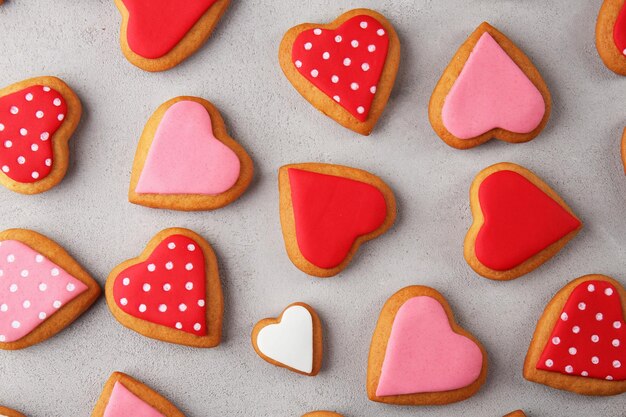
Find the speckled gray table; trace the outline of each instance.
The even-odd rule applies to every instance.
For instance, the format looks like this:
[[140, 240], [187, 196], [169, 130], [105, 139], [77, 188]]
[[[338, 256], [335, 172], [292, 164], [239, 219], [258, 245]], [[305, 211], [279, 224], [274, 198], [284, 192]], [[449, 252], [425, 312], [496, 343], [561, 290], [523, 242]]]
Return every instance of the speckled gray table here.
[[[71, 143], [71, 164], [66, 179], [54, 189], [39, 196], [22, 196], [0, 188], [0, 228], [28, 227], [46, 234], [68, 249], [101, 283], [119, 261], [135, 256], [158, 230], [172, 226], [189, 227], [205, 236], [218, 253], [226, 303], [224, 342], [217, 348], [204, 351], [152, 341], [122, 327], [111, 317], [103, 299], [68, 329], [46, 342], [19, 352], [0, 352], [0, 402], [22, 410], [31, 417], [88, 416], [110, 372], [121, 369], [144, 381], [175, 402], [188, 417], [229, 416], [297, 417], [316, 409], [335, 409], [349, 417], [400, 416], [497, 417], [521, 407], [533, 417], [624, 417], [625, 397], [587, 398], [524, 381], [521, 370], [525, 352], [540, 313], [552, 295], [568, 281], [586, 273], [606, 273], [626, 283], [626, 179], [621, 171], [617, 144], [625, 119], [626, 81], [604, 68], [594, 48], [594, 24], [601, 0], [370, 0], [354, 1], [235, 0], [211, 40], [195, 56], [169, 72], [149, 75], [125, 61], [118, 47], [119, 15], [111, 0], [8, 0], [0, 9], [0, 84], [6, 85], [33, 75], [57, 75], [66, 80], [83, 99], [85, 115]], [[434, 286], [449, 299], [460, 323], [480, 338], [490, 353], [488, 382], [474, 398], [451, 406], [415, 408], [380, 405], [367, 400], [364, 386], [369, 342], [381, 305], [398, 288], [416, 283]], [[482, 21], [486, 19], [512, 38], [533, 59], [551, 89], [555, 106], [548, 127], [536, 140], [519, 146], [493, 142], [470, 151], [457, 151], [444, 144], [429, 127], [426, 105], [437, 79], [461, 42]], [[249, 191], [234, 204], [212, 213], [181, 213], [147, 209], [127, 203], [126, 195], [135, 147], [145, 121], [158, 105], [176, 95], [204, 96], [220, 108], [232, 135], [249, 150], [258, 171]], [[277, 46], [285, 29], [304, 21], [329, 21], [347, 9], [363, 6], [378, 9], [394, 24], [402, 43], [402, 62], [391, 100], [372, 137], [359, 137], [316, 112], [284, 79], [277, 62]], [[363, 168], [381, 176], [395, 191], [399, 206], [398, 222], [388, 234], [364, 246], [350, 267], [338, 277], [326, 280], [309, 278], [294, 267], [285, 254], [279, 223], [276, 172], [281, 164], [305, 161], [333, 162]], [[462, 259], [462, 240], [471, 221], [467, 195], [471, 179], [482, 167], [505, 160], [519, 163], [535, 171], [558, 191], [587, 225], [557, 257], [534, 272], [513, 282], [499, 283], [479, 278]], [[253, 352], [248, 337], [256, 320], [279, 313], [284, 306], [299, 299], [315, 306], [325, 324], [326, 350], [322, 372], [315, 378], [303, 377], [265, 363]]]

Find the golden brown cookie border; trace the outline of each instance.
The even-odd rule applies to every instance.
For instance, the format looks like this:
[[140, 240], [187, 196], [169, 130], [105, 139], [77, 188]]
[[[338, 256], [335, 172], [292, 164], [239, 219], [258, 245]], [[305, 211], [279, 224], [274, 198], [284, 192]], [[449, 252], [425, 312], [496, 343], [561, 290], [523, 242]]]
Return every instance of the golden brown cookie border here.
[[526, 414], [521, 410], [516, 410], [504, 416], [505, 417], [526, 417]]
[[615, 24], [621, 10], [625, 2], [624, 0], [604, 0], [598, 14], [595, 31], [595, 42], [598, 53], [606, 67], [618, 75], [626, 75], [626, 57], [622, 52], [618, 50], [615, 44], [613, 34]]
[[[488, 365], [488, 355], [481, 342], [471, 333], [459, 325], [454, 318], [454, 314], [447, 300], [436, 290], [427, 286], [413, 285], [401, 289], [391, 296], [385, 303], [380, 314], [373, 334], [368, 358], [367, 379], [367, 393], [370, 400], [383, 403], [401, 405], [439, 405], [452, 403], [464, 400], [474, 395], [486, 381]], [[454, 332], [471, 340], [478, 346], [482, 353], [483, 361], [480, 375], [473, 383], [465, 387], [453, 390], [439, 392], [396, 395], [379, 397], [376, 393], [393, 323], [400, 307], [408, 300], [420, 296], [431, 297], [438, 301], [444, 309], [448, 318], [451, 327]]]
[[92, 412], [91, 417], [103, 417], [115, 384], [119, 382], [127, 389], [136, 396], [166, 417], [185, 417], [183, 413], [176, 408], [170, 401], [154, 390], [141, 382], [122, 372], [114, 372], [110, 377], [105, 384], [102, 392]]
[[127, 32], [129, 13], [125, 5], [122, 0], [114, 0], [115, 3], [122, 17], [122, 22], [120, 28], [120, 46], [125, 57], [130, 63], [143, 70], [150, 72], [166, 71], [178, 65], [197, 51], [209, 38], [230, 4], [230, 0], [218, 0], [207, 9], [207, 10], [178, 43], [167, 53], [161, 57], [157, 58], [146, 58], [134, 52], [130, 47], [128, 43]]
[[[146, 123], [138, 143], [132, 169], [128, 194], [128, 199], [132, 203], [149, 207], [185, 211], [194, 211], [213, 210], [226, 206], [240, 197], [248, 189], [254, 174], [254, 166], [251, 158], [244, 148], [236, 140], [229, 136], [223, 119], [218, 109], [210, 102], [202, 98], [190, 96], [179, 96], [165, 102], [159, 106]], [[190, 101], [202, 104], [209, 114], [211, 120], [214, 137], [232, 150], [240, 160], [240, 174], [235, 184], [225, 192], [215, 195], [193, 194], [159, 194], [151, 193], [139, 194], [135, 190], [157, 130], [168, 109], [175, 104], [182, 101]]]
[[[283, 236], [287, 253], [290, 259], [295, 266], [307, 274], [322, 278], [333, 277], [346, 268], [362, 244], [383, 234], [394, 224], [396, 216], [396, 201], [392, 189], [381, 179], [375, 175], [363, 170], [346, 166], [322, 163], [297, 163], [281, 166], [278, 173], [280, 217]], [[383, 195], [387, 206], [387, 215], [385, 220], [379, 228], [372, 232], [358, 237], [346, 257], [338, 266], [331, 268], [321, 268], [308, 261], [300, 251], [297, 241], [295, 226], [295, 219], [291, 197], [291, 190], [288, 173], [290, 168], [350, 179], [371, 185], [378, 189]]]
[[590, 274], [578, 278], [570, 282], [557, 292], [547, 305], [539, 319], [524, 362], [523, 375], [525, 379], [554, 388], [584, 395], [605, 396], [616, 395], [626, 392], [626, 381], [611, 381], [573, 375], [565, 375], [560, 373], [537, 369], [536, 366], [566, 303], [574, 290], [580, 285], [589, 281], [602, 281], [612, 284], [617, 290], [620, 296], [623, 317], [626, 317], [626, 291], [621, 283], [610, 277], [598, 274]]
[[[252, 330], [251, 339], [252, 345], [257, 355], [267, 362], [273, 365], [284, 368], [302, 375], [311, 376], [316, 376], [321, 369], [323, 357], [323, 330], [320, 318], [316, 311], [308, 304], [301, 302], [295, 302], [284, 308], [278, 317], [265, 318], [257, 322]], [[270, 325], [279, 324], [282, 320], [283, 315], [286, 310], [295, 306], [300, 306], [306, 308], [311, 313], [313, 328], [313, 364], [311, 373], [303, 372], [275, 360], [262, 353], [257, 344], [257, 338], [260, 330]]]
[[[278, 58], [283, 72], [295, 89], [314, 107], [343, 126], [362, 135], [369, 135], [374, 128], [386, 105], [394, 85], [400, 61], [400, 43], [399, 38], [392, 24], [381, 14], [373, 10], [362, 8], [357, 8], [344, 13], [328, 24], [310, 23], [303, 23], [289, 29], [284, 35], [280, 44]], [[315, 86], [298, 71], [292, 61], [292, 51], [295, 40], [304, 31], [316, 28], [334, 30], [350, 19], [360, 15], [367, 15], [379, 21], [390, 37], [386, 60], [377, 87], [368, 116], [365, 122], [361, 122], [347, 110]]]
[[[25, 415], [15, 410], [0, 405], [0, 415], [8, 417], [26, 417]], [[2, 4], [2, 0], [0, 0], [0, 4]]]
[[[520, 143], [530, 141], [540, 134], [548, 122], [551, 111], [551, 95], [547, 86], [538, 70], [527, 55], [520, 49], [506, 36], [487, 22], [483, 22], [467, 39], [459, 48], [444, 71], [434, 89], [429, 102], [429, 118], [432, 128], [442, 140], [450, 146], [461, 150], [468, 149], [478, 146], [495, 138], [510, 143]], [[543, 119], [535, 129], [528, 133], [516, 133], [500, 128], [495, 128], [471, 139], [462, 139], [455, 136], [445, 128], [442, 118], [442, 111], [446, 97], [459, 76], [476, 44], [480, 38], [485, 32], [489, 33], [536, 87], [543, 97], [545, 104], [545, 111]]]
[[60, 332], [71, 324], [89, 308], [100, 296], [101, 290], [98, 284], [80, 264], [61, 246], [49, 238], [32, 230], [24, 229], [9, 229], [0, 232], [0, 241], [11, 240], [19, 241], [45, 257], [66, 271], [73, 277], [87, 286], [86, 290], [68, 302], [47, 318], [38, 326], [22, 338], [12, 342], [0, 342], [0, 350], [16, 350], [28, 347], [44, 341]]
[[[466, 235], [464, 243], [464, 255], [465, 259], [475, 272], [486, 278], [494, 280], [512, 280], [528, 273], [537, 268], [557, 254], [583, 227], [583, 223], [559, 195], [539, 177], [531, 171], [519, 165], [508, 162], [502, 162], [490, 166], [479, 172], [473, 181], [470, 188], [470, 204], [473, 221]], [[513, 268], [505, 271], [494, 270], [481, 263], [476, 256], [475, 251], [476, 238], [484, 223], [484, 217], [479, 199], [479, 192], [482, 182], [491, 175], [500, 171], [512, 171], [521, 175], [550, 197], [569, 213], [582, 223], [579, 227], [545, 249]]]
[[302, 417], [344, 417], [340, 414], [335, 412], [329, 411], [315, 411], [304, 414]]
[[[146, 337], [166, 342], [193, 347], [204, 348], [211, 348], [220, 344], [222, 333], [224, 302], [216, 255], [208, 242], [198, 234], [188, 229], [175, 227], [162, 230], [154, 236], [150, 240], [139, 256], [126, 260], [115, 267], [110, 273], [107, 279], [105, 288], [106, 300], [112, 315], [124, 326]], [[113, 286], [116, 279], [122, 271], [129, 267], [146, 261], [160, 243], [171, 235], [183, 235], [195, 241], [201, 248], [204, 254], [206, 283], [205, 291], [206, 309], [207, 335], [203, 336], [197, 336], [181, 330], [175, 329], [135, 317], [123, 311], [116, 303], [113, 294]]]
[[80, 100], [71, 88], [62, 80], [53, 76], [40, 76], [20, 81], [0, 89], [0, 98], [32, 86], [39, 85], [47, 86], [59, 92], [67, 104], [67, 113], [58, 129], [50, 138], [52, 145], [52, 169], [48, 175], [31, 183], [24, 183], [15, 181], [0, 170], [0, 183], [10, 190], [23, 194], [36, 194], [44, 192], [61, 182], [67, 171], [70, 155], [68, 142], [75, 131], [81, 118], [82, 108]]

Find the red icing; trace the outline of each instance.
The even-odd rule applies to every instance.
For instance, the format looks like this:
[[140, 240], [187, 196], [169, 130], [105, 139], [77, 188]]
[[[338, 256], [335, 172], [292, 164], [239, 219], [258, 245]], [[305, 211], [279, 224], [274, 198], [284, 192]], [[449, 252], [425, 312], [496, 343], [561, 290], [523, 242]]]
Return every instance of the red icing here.
[[569, 297], [537, 364], [537, 369], [562, 373], [568, 375], [587, 376], [591, 378], [621, 381], [626, 379], [626, 328], [619, 293], [613, 285], [604, 281], [586, 281], [576, 287]]
[[613, 36], [615, 44], [618, 49], [622, 54], [626, 54], [626, 2], [622, 7], [620, 12], [616, 20], [613, 30]]
[[292, 59], [297, 70], [314, 85], [336, 101], [359, 120], [366, 121], [387, 56], [389, 36], [379, 21], [368, 15], [354, 16], [334, 30], [316, 28], [300, 33], [293, 44]]
[[127, 40], [131, 50], [144, 58], [154, 59], [162, 57], [175, 47], [202, 16], [217, 0], [201, 0], [185, 1], [163, 0], [122, 0], [128, 10], [129, 16], [127, 28]]
[[484, 223], [477, 235], [475, 245], [476, 256], [482, 264], [492, 269], [500, 271], [512, 269], [578, 228], [582, 223], [531, 182], [518, 173], [506, 170], [493, 173], [481, 183], [478, 194], [480, 204], [484, 217]]
[[134, 265], [124, 270], [116, 277], [113, 288], [113, 295], [116, 303], [123, 311], [137, 318], [197, 335], [206, 335], [206, 294], [204, 257], [202, 249], [194, 240], [182, 235], [172, 235], [163, 240], [155, 249], [146, 261]]
[[288, 172], [291, 190], [291, 195], [294, 214], [297, 243], [302, 254], [309, 262], [321, 268], [334, 268], [346, 258], [356, 238], [374, 231], [380, 227], [386, 219], [387, 209], [384, 197], [380, 190], [369, 184], [346, 178], [290, 168]]
[[50, 173], [53, 161], [52, 138], [62, 123], [67, 113], [67, 105], [61, 94], [55, 90], [39, 85], [35, 85], [0, 98], [0, 168], [4, 174], [16, 181], [24, 183], [31, 183], [43, 179]]

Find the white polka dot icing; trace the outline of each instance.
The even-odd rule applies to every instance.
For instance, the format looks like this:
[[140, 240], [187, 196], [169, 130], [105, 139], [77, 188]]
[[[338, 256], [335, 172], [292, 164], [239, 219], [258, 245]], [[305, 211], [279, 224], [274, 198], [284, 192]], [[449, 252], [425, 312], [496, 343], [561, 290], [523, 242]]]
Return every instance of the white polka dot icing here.
[[50, 173], [52, 164], [47, 165], [46, 161], [53, 158], [53, 147], [51, 142], [42, 143], [49, 139], [50, 135], [58, 130], [66, 116], [68, 110], [66, 102], [58, 91], [52, 90], [46, 92], [41, 85], [34, 85], [0, 98], [0, 144], [4, 144], [0, 157], [0, 165], [4, 174], [13, 180], [22, 183], [32, 183], [46, 177]]
[[[0, 334], [4, 336], [4, 342], [10, 342], [16, 341], [27, 335], [47, 318], [54, 314], [59, 308], [87, 290], [87, 286], [42, 255], [23, 243], [15, 240], [6, 240], [0, 246], [0, 268], [2, 272], [2, 280], [0, 280], [0, 299], [3, 303], [0, 307]], [[51, 274], [51, 270], [57, 270], [56, 275]]]
[[[349, 19], [335, 30], [316, 28], [301, 32], [294, 42], [292, 52], [292, 61], [296, 70], [332, 99], [338, 103], [360, 121], [365, 121], [368, 116], [373, 98], [371, 87], [378, 84], [387, 57], [389, 38], [379, 21], [368, 15], [360, 15]], [[367, 88], [354, 88], [354, 85], [363, 85]]]
[[191, 239], [182, 235], [171, 235], [160, 242], [146, 260], [129, 267], [118, 274], [113, 285], [113, 298], [123, 311], [137, 318], [200, 336], [207, 334], [205, 296], [206, 282], [203, 251], [197, 249], [196, 243]]
[[567, 374], [582, 376], [596, 379], [622, 381], [626, 380], [626, 370], [621, 365], [626, 359], [626, 350], [620, 341], [626, 339], [626, 332], [622, 327], [624, 320], [620, 298], [614, 286], [609, 281], [593, 280], [578, 285], [570, 294], [556, 323], [549, 340], [537, 362], [538, 369]]

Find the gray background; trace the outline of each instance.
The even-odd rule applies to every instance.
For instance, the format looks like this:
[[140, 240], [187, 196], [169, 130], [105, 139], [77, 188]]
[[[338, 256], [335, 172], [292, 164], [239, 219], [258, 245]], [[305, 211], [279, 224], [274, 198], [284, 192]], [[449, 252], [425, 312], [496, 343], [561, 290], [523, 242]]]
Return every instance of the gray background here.
[[[625, 234], [626, 180], [621, 170], [618, 147], [624, 120], [625, 80], [605, 69], [594, 48], [594, 25], [601, 1], [575, 0], [347, 0], [235, 0], [211, 39], [198, 53], [173, 70], [157, 74], [145, 73], [126, 62], [118, 46], [120, 17], [111, 0], [10, 0], [0, 7], [0, 84], [5, 85], [36, 75], [57, 75], [67, 81], [83, 100], [85, 115], [71, 142], [71, 166], [62, 184], [39, 196], [23, 196], [0, 188], [0, 228], [25, 227], [44, 233], [64, 246], [102, 285], [113, 266], [138, 254], [157, 231], [170, 226], [189, 227], [204, 236], [217, 251], [226, 303], [224, 343], [209, 350], [181, 347], [144, 338], [115, 322], [102, 298], [70, 328], [48, 341], [18, 352], [0, 352], [0, 401], [33, 417], [88, 416], [110, 372], [122, 370], [144, 381], [176, 403], [187, 416], [298, 416], [317, 409], [337, 410], [348, 417], [399, 416], [499, 416], [521, 407], [534, 417], [583, 416], [624, 416], [624, 397], [587, 398], [525, 381], [520, 370], [536, 321], [552, 295], [570, 280], [587, 273], [603, 273], [626, 281]], [[382, 304], [394, 291], [411, 284], [427, 284], [441, 291], [451, 303], [459, 322], [481, 340], [490, 354], [487, 384], [470, 400], [443, 407], [398, 407], [369, 402], [364, 387], [370, 338]], [[553, 112], [546, 130], [531, 143], [512, 145], [495, 141], [466, 152], [447, 147], [433, 132], [427, 119], [427, 103], [436, 81], [459, 45], [483, 19], [498, 27], [530, 56], [546, 80], [554, 98]], [[197, 95], [208, 99], [220, 108], [232, 136], [245, 146], [255, 162], [256, 176], [249, 190], [236, 203], [214, 212], [186, 213], [155, 210], [129, 204], [126, 195], [135, 147], [145, 121], [159, 104], [177, 95]], [[284, 31], [300, 22], [327, 22], [354, 7], [372, 7], [386, 15], [401, 36], [402, 58], [396, 85], [385, 112], [371, 137], [360, 137], [317, 112], [288, 83], [277, 64], [277, 47]], [[278, 215], [277, 169], [283, 164], [308, 161], [346, 164], [378, 174], [394, 189], [399, 206], [397, 223], [387, 234], [365, 245], [345, 272], [328, 280], [308, 277], [293, 266], [284, 251]], [[468, 199], [469, 182], [480, 169], [500, 161], [518, 162], [536, 172], [560, 193], [585, 223], [585, 228], [558, 256], [531, 274], [510, 282], [493, 282], [477, 276], [462, 259], [462, 240], [471, 221]], [[256, 320], [275, 315], [293, 301], [308, 301], [319, 313], [325, 326], [325, 353], [322, 371], [316, 378], [304, 377], [266, 363], [253, 352], [248, 336]]]

